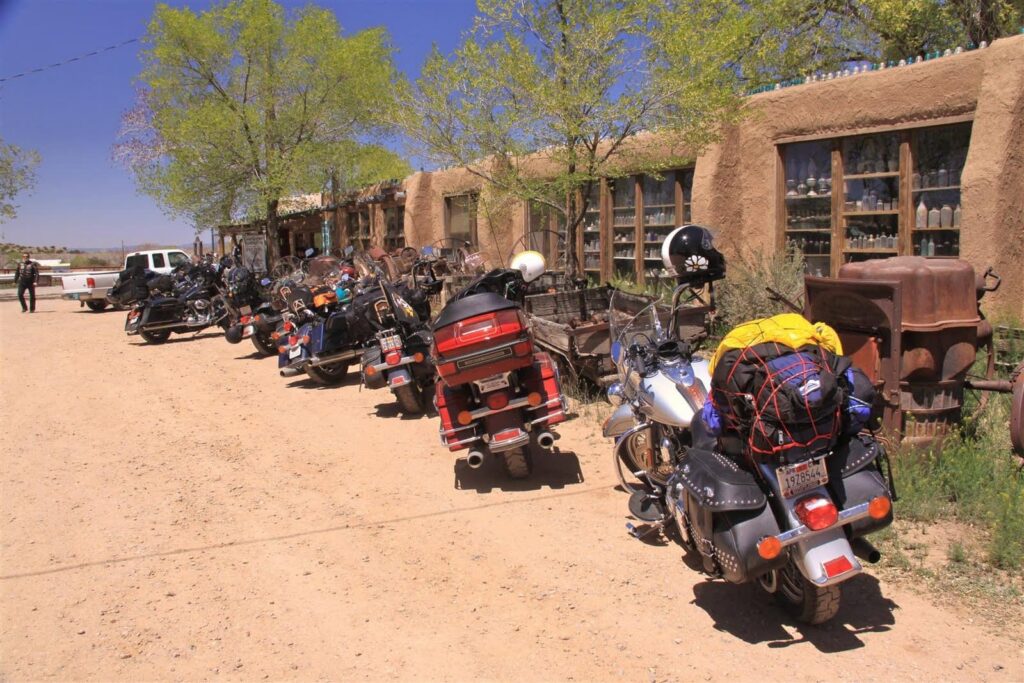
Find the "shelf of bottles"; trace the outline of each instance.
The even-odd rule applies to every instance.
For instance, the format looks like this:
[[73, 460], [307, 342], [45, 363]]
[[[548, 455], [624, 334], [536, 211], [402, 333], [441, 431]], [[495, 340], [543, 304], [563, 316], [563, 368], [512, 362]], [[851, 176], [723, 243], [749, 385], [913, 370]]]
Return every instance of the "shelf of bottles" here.
[[366, 243], [371, 237], [370, 233], [369, 214], [368, 210], [361, 210], [348, 213], [348, 218], [347, 233], [350, 244], [358, 249], [365, 249]]
[[637, 246], [636, 237], [636, 199], [635, 182], [632, 176], [609, 182], [612, 200], [611, 230], [612, 238], [612, 271], [615, 276], [635, 280], [637, 272], [636, 267]]
[[390, 252], [405, 247], [404, 226], [404, 206], [393, 206], [384, 209], [385, 230], [384, 241], [386, 250]]
[[687, 171], [665, 172], [661, 177], [646, 175], [641, 178], [640, 189], [642, 196], [643, 213], [642, 217], [643, 255], [643, 265], [645, 281], [662, 279], [667, 277], [661, 257], [661, 247], [664, 240], [670, 232], [681, 224], [677, 219], [676, 190], [677, 181], [681, 181], [684, 189], [684, 221], [689, 211], [689, 189], [691, 184], [676, 176], [685, 175]]
[[802, 253], [805, 261], [805, 273], [817, 276], [829, 276], [831, 269], [832, 235], [832, 206], [831, 143], [827, 141], [788, 144], [783, 150], [783, 165], [786, 177], [785, 212], [785, 231], [786, 247]]
[[600, 185], [595, 183], [588, 197], [587, 208], [584, 214], [582, 225], [582, 257], [584, 274], [595, 276], [595, 280], [600, 280], [601, 268], [601, 232], [600, 217], [601, 213], [600, 198]]
[[970, 122], [946, 127], [919, 131], [915, 136], [912, 148], [913, 168], [911, 179], [914, 219], [911, 235], [912, 254], [920, 256], [953, 258], [960, 253], [961, 205], [960, 178], [966, 158], [971, 129]]
[[842, 144], [843, 186], [841, 221], [843, 263], [895, 256], [899, 251], [900, 217], [899, 191], [900, 187], [900, 135], [894, 133], [845, 138]]

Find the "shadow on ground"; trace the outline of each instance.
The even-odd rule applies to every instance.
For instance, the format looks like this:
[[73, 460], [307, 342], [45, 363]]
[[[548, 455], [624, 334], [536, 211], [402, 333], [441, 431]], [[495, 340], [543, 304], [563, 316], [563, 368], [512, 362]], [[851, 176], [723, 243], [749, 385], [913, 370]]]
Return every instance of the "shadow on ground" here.
[[503, 491], [527, 491], [538, 490], [545, 487], [556, 489], [583, 483], [584, 478], [577, 455], [571, 451], [563, 451], [556, 446], [549, 452], [538, 455], [533, 458], [533, 470], [528, 478], [516, 480], [510, 478], [505, 471], [500, 456], [486, 457], [482, 466], [477, 469], [470, 468], [464, 456], [455, 461], [453, 469], [455, 477], [454, 485], [457, 490], [474, 490], [479, 493], [488, 493], [495, 489]]
[[842, 601], [838, 614], [826, 624], [812, 626], [794, 621], [771, 596], [754, 584], [733, 585], [723, 581], [705, 581], [694, 586], [694, 604], [707, 612], [714, 622], [714, 628], [752, 644], [766, 643], [769, 648], [782, 648], [807, 643], [824, 653], [842, 652], [864, 647], [864, 642], [857, 636], [864, 633], [888, 631], [895, 622], [895, 611], [899, 606], [892, 600], [883, 596], [877, 578], [867, 574], [861, 574], [842, 584]]

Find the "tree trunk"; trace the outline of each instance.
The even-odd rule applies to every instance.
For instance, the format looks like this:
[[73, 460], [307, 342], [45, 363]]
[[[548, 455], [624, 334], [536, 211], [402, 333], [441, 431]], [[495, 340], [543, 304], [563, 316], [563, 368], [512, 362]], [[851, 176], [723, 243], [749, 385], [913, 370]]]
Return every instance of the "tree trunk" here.
[[336, 168], [331, 170], [330, 183], [331, 203], [333, 207], [333, 229], [332, 242], [339, 250], [348, 244], [342, 245], [342, 230], [339, 203], [339, 180]]
[[269, 252], [273, 255], [272, 260], [275, 261], [282, 256], [280, 246], [278, 231], [278, 200], [275, 199], [267, 203], [267, 214], [266, 223], [268, 246]]

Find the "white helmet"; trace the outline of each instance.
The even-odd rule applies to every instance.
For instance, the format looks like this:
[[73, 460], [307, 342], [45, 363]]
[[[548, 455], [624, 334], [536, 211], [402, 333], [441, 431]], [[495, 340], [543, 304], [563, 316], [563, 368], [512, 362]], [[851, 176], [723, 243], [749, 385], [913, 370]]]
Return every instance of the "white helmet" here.
[[513, 258], [510, 265], [511, 269], [518, 270], [522, 273], [524, 280], [528, 283], [534, 281], [546, 272], [546, 262], [544, 257], [540, 252], [530, 250], [518, 253]]

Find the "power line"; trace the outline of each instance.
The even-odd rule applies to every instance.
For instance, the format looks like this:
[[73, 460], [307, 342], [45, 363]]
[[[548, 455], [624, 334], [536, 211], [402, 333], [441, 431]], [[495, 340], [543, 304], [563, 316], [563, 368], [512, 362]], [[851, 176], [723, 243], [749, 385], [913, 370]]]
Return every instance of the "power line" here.
[[0, 84], [13, 80], [45, 71], [66, 65], [126, 46], [133, 43], [139, 42], [140, 38], [131, 38], [131, 39], [86, 53], [58, 62], [0, 78]]

